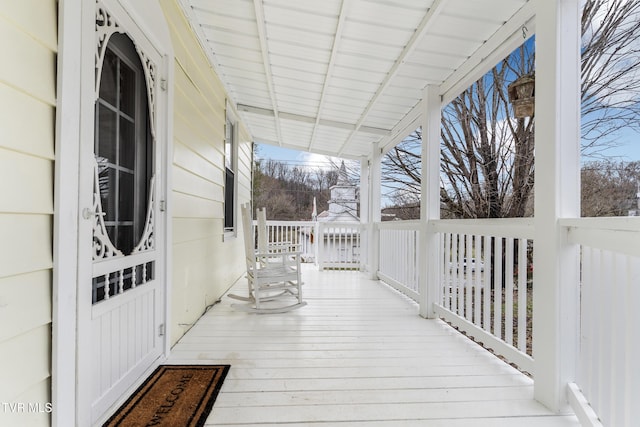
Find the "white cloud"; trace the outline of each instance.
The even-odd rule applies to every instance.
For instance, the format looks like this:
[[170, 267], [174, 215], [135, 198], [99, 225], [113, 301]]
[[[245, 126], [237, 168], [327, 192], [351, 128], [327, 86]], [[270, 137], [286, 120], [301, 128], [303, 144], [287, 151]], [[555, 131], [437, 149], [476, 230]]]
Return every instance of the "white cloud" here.
[[330, 170], [335, 166], [339, 167], [342, 161], [344, 161], [346, 166], [350, 170], [359, 170], [360, 165], [358, 161], [320, 154], [307, 152], [301, 152], [296, 159], [304, 165], [311, 168], [318, 168], [326, 170]]

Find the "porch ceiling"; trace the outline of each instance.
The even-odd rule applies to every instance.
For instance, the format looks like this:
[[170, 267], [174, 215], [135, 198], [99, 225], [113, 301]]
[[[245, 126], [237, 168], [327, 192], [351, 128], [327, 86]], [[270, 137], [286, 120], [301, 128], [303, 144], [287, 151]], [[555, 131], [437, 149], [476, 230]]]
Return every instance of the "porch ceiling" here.
[[229, 94], [231, 103], [235, 105], [255, 141], [295, 149], [352, 158], [370, 155], [375, 141], [384, 147], [396, 142], [418, 126], [419, 106], [424, 87], [430, 84], [439, 85], [445, 100], [455, 95], [500, 59], [494, 54], [517, 36], [522, 43], [522, 26], [533, 16], [531, 0], [274, 0], [181, 0], [186, 13]]

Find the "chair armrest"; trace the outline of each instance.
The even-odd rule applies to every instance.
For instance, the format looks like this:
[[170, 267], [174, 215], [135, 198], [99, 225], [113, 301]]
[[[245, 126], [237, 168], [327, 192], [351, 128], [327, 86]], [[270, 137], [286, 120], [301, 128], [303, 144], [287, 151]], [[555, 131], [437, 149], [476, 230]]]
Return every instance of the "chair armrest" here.
[[301, 252], [297, 251], [283, 251], [279, 252], [256, 252], [256, 257], [275, 258], [283, 256], [294, 256], [296, 257], [301, 255]]
[[268, 244], [267, 249], [270, 251], [276, 251], [280, 253], [280, 252], [287, 251], [291, 252], [294, 251], [299, 251], [301, 246], [301, 244], [294, 244], [290, 242], [274, 242]]

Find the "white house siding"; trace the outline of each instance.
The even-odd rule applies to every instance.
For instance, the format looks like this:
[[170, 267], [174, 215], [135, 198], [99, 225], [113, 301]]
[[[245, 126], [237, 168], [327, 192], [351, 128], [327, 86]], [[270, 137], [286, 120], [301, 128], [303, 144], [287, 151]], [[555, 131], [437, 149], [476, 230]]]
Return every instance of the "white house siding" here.
[[[171, 207], [173, 218], [172, 225], [173, 253], [171, 299], [171, 344], [175, 343], [200, 316], [208, 305], [214, 303], [244, 272], [244, 264], [242, 242], [241, 238], [223, 240], [224, 196], [224, 146], [226, 111], [226, 96], [224, 88], [209, 64], [179, 6], [175, 0], [161, 0], [170, 29], [175, 53], [174, 130]], [[251, 143], [245, 130], [240, 129], [238, 164], [236, 175], [238, 182], [238, 204], [250, 200]]]
[[51, 301], [53, 181], [55, 96], [55, 72], [57, 41], [57, 5], [55, 0], [0, 1], [0, 55], [3, 59], [0, 65], [0, 403], [40, 404], [40, 408], [26, 407], [22, 413], [11, 412], [8, 405], [0, 405], [0, 425], [49, 425], [50, 418], [44, 405], [50, 400]]

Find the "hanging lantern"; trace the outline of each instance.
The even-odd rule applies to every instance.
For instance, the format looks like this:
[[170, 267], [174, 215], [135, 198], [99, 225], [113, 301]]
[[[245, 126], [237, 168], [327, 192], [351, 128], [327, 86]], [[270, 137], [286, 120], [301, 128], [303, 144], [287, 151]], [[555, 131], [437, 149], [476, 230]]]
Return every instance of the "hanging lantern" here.
[[514, 116], [517, 118], [523, 118], [533, 116], [535, 104], [534, 100], [535, 84], [535, 77], [533, 73], [519, 77], [508, 86], [508, 93], [509, 99], [513, 106], [514, 110]]

